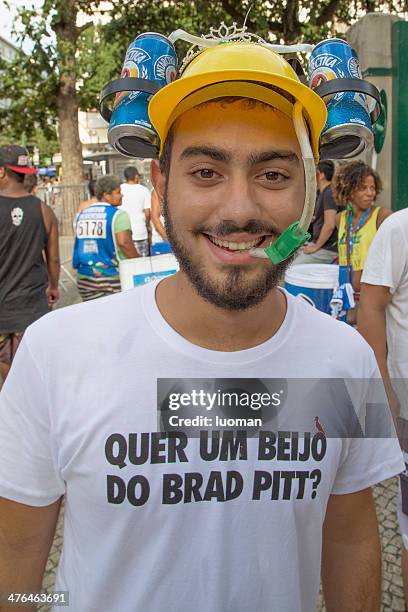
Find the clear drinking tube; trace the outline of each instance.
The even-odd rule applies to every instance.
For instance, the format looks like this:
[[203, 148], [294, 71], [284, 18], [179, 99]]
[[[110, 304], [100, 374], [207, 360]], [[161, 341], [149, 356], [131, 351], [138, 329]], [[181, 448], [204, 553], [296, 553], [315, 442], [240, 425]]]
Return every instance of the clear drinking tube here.
[[[294, 104], [292, 116], [295, 130], [298, 140], [302, 155], [305, 181], [305, 197], [303, 209], [299, 222], [298, 228], [299, 232], [302, 230], [307, 231], [312, 219], [314, 213], [316, 193], [316, 169], [313, 154], [309, 140], [307, 129], [303, 115], [303, 108], [300, 102], [298, 101]], [[268, 258], [268, 256], [263, 248], [255, 248], [248, 251], [252, 256], [260, 258]]]
[[[235, 42], [235, 41], [232, 37], [231, 40], [219, 38], [204, 38], [190, 34], [182, 29], [177, 29], [169, 35], [168, 39], [174, 44], [178, 40], [182, 40], [190, 43], [193, 45], [197, 45], [203, 48], [208, 48], [216, 46], [223, 42]], [[287, 53], [295, 53], [297, 52], [308, 53], [312, 51], [315, 45], [307, 44], [283, 45], [278, 45], [265, 42], [267, 41], [260, 40], [260, 44], [278, 53], [286, 54]], [[245, 42], [246, 41], [237, 39], [236, 42]]]
[[303, 209], [299, 224], [299, 230], [307, 231], [310, 225], [314, 213], [316, 194], [316, 170], [314, 158], [310, 143], [307, 129], [303, 115], [303, 108], [300, 102], [297, 101], [294, 106], [293, 113], [293, 119], [295, 131], [298, 139], [302, 154], [303, 160], [305, 179], [305, 200]]

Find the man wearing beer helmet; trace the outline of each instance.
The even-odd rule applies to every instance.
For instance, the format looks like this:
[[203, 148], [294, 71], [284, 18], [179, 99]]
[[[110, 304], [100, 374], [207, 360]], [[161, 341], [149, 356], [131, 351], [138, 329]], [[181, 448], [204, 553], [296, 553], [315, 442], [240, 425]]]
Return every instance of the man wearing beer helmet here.
[[[161, 144], [159, 161], [152, 162], [152, 181], [162, 203], [168, 237], [181, 266], [178, 273], [135, 290], [54, 313], [28, 329], [3, 393], [0, 408], [0, 439], [3, 455], [0, 465], [0, 522], [5, 535], [0, 556], [8, 559], [1, 590], [39, 589], [61, 499], [65, 495], [64, 548], [55, 589], [69, 591], [73, 610], [247, 612], [251, 610], [288, 612], [316, 610], [321, 567], [328, 611], [379, 610], [380, 556], [377, 525], [370, 486], [403, 470], [404, 464], [395, 438], [329, 437], [330, 421], [315, 403], [311, 418], [300, 400], [295, 416], [278, 409], [287, 379], [376, 379], [378, 372], [372, 352], [357, 333], [276, 287], [290, 256], [302, 242], [314, 193], [313, 157], [317, 160], [319, 135], [325, 121], [325, 103], [300, 81], [284, 59], [260, 43], [227, 42], [196, 54], [177, 81], [163, 88], [150, 100], [149, 114]], [[280, 424], [275, 431], [214, 427], [232, 387], [254, 399], [253, 389], [264, 388], [263, 397]], [[191, 427], [181, 414], [200, 419], [199, 431]], [[286, 426], [288, 416], [301, 418], [302, 424]], [[261, 256], [270, 243], [274, 262]], [[23, 560], [19, 552], [22, 542], [30, 543]], [[164, 427], [165, 422], [175, 423], [175, 431]], [[267, 395], [278, 379], [277, 393]], [[156, 415], [163, 402], [167, 410]]]

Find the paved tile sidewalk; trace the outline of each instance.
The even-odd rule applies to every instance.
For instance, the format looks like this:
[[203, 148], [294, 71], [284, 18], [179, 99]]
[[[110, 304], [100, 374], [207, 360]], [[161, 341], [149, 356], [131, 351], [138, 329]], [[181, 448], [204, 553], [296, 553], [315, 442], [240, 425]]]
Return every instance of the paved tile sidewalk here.
[[[54, 585], [57, 567], [58, 567], [59, 560], [62, 547], [63, 535], [63, 526], [64, 508], [62, 503], [53, 543], [50, 551], [43, 582], [42, 589], [52, 593]], [[49, 612], [51, 609], [51, 605], [42, 605], [37, 612]], [[70, 607], [62, 607], [61, 610], [70, 610]]]
[[396, 513], [396, 501], [398, 493], [398, 479], [394, 478], [386, 481], [374, 488], [381, 541], [382, 547], [383, 569], [382, 602], [382, 612], [395, 612], [404, 611], [405, 607], [402, 576], [401, 573], [401, 555], [402, 543], [400, 535]]
[[[382, 550], [383, 570], [382, 595], [382, 601], [381, 612], [404, 612], [405, 608], [402, 577], [400, 564], [402, 543], [400, 538], [396, 513], [396, 502], [398, 491], [398, 478], [392, 478], [374, 487], [374, 494], [378, 519]], [[321, 596], [317, 612], [325, 612], [326, 610], [322, 602]]]

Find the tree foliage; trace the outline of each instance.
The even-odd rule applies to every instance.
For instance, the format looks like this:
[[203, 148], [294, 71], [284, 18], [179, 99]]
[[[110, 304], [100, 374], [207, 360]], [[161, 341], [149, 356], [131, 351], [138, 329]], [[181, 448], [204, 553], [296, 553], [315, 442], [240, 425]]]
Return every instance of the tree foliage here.
[[[46, 140], [55, 140], [55, 132], [58, 107], [57, 102], [67, 76], [72, 79], [77, 92], [80, 108], [84, 110], [95, 108], [97, 98], [102, 85], [113, 76], [116, 66], [114, 59], [117, 42], [107, 43], [101, 33], [101, 27], [92, 23], [91, 18], [99, 2], [64, 0], [51, 1], [45, 0], [41, 10], [25, 7], [19, 11], [15, 26], [15, 34], [18, 38], [20, 47], [15, 59], [11, 62], [0, 59], [0, 98], [8, 100], [8, 108], [0, 110], [0, 130], [16, 140], [21, 140], [22, 136], [30, 143], [34, 143], [40, 132]], [[79, 28], [76, 24], [78, 11], [90, 16], [89, 21]], [[24, 43], [30, 47], [29, 53], [23, 50]]]
[[245, 18], [249, 30], [269, 40], [283, 43], [306, 42], [316, 42], [326, 37], [335, 35], [339, 29], [344, 32], [344, 28], [366, 13], [375, 11], [398, 13], [408, 9], [407, 0], [386, 1], [382, 0], [255, 0], [189, 0], [185, 1], [171, 0], [164, 2], [157, 0], [123, 0], [119, 3], [113, 3], [111, 14], [112, 20], [105, 31], [110, 40], [114, 39], [130, 41], [139, 33], [146, 31], [157, 31], [167, 34], [180, 27], [198, 35], [207, 33], [211, 26], [217, 26], [223, 19], [228, 25], [235, 21], [239, 25], [243, 25]]
[[[108, 22], [105, 26], [93, 24], [92, 15], [106, 4], [98, 1], [72, 0], [44, 0], [41, 11], [28, 7], [21, 9], [17, 19], [20, 42], [31, 41], [31, 52], [25, 53], [21, 50], [11, 64], [0, 60], [0, 98], [10, 99], [11, 107], [0, 112], [0, 130], [19, 139], [23, 133], [29, 141], [35, 139], [41, 129], [44, 139], [54, 140], [56, 121], [63, 91], [68, 101], [70, 92], [82, 110], [96, 109], [100, 91], [104, 83], [119, 74], [127, 46], [141, 32], [156, 31], [168, 34], [179, 27], [195, 34], [206, 33], [212, 25], [216, 27], [222, 22], [243, 24], [245, 19], [249, 30], [271, 41], [290, 43], [301, 41], [312, 43], [336, 34], [365, 13], [375, 11], [398, 13], [408, 9], [407, 0], [188, 0], [124, 0], [112, 3]], [[186, 46], [179, 42], [178, 51], [181, 56], [186, 52]], [[77, 15], [85, 16], [84, 25], [77, 26]]]

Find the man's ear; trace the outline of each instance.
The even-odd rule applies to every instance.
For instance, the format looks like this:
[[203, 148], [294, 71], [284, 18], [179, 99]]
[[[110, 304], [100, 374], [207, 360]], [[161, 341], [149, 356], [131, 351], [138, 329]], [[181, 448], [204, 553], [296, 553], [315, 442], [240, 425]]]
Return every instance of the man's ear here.
[[166, 178], [160, 169], [159, 160], [152, 160], [151, 165], [151, 182], [155, 190], [159, 200], [161, 211], [164, 199], [166, 182]]

